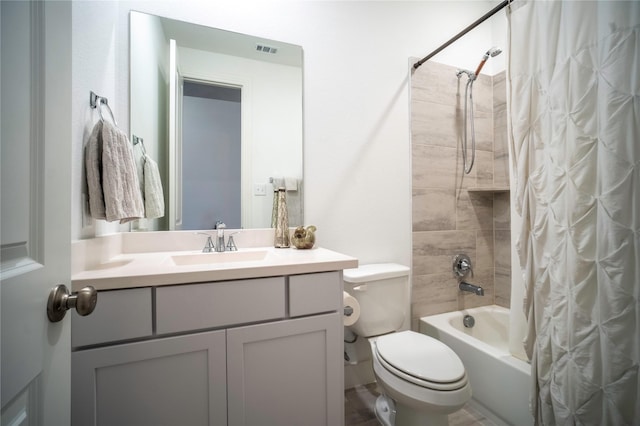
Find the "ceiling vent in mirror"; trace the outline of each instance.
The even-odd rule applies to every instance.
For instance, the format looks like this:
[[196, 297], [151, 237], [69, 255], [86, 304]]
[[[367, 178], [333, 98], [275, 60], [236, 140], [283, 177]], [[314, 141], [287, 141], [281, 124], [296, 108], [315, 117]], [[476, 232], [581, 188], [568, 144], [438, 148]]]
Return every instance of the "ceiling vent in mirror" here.
[[267, 53], [276, 54], [278, 49], [279, 48], [274, 47], [266, 46], [268, 45], [257, 44], [256, 46], [256, 50], [260, 52]]

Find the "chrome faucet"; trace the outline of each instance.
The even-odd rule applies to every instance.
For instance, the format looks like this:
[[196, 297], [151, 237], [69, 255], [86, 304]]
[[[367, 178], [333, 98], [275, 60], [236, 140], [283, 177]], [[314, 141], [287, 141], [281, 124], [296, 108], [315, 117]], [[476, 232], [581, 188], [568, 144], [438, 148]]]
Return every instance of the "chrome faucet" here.
[[215, 247], [215, 251], [218, 252], [224, 252], [226, 247], [225, 248], [225, 244], [224, 229], [226, 229], [226, 225], [221, 221], [217, 221], [214, 227], [217, 231], [217, 235]]
[[467, 255], [463, 254], [459, 254], [454, 256], [453, 263], [453, 270], [454, 274], [458, 279], [459, 284], [458, 285], [460, 290], [473, 293], [479, 296], [484, 296], [484, 290], [482, 287], [471, 284], [464, 281], [464, 280], [469, 274], [473, 277], [473, 269], [472, 264], [470, 259]]
[[477, 286], [463, 281], [459, 281], [459, 289], [462, 291], [470, 292], [475, 294], [479, 296], [484, 296], [484, 291], [482, 287], [478, 286]]

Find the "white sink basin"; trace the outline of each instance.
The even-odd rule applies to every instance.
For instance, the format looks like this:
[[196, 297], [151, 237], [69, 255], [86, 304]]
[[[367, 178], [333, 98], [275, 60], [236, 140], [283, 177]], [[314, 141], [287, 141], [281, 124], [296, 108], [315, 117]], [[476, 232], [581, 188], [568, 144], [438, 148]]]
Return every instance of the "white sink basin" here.
[[89, 270], [106, 270], [114, 268], [118, 268], [123, 267], [127, 265], [132, 262], [131, 258], [126, 260], [117, 260], [100, 263], [89, 268]]
[[268, 254], [268, 250], [253, 250], [249, 251], [240, 251], [220, 252], [202, 253], [178, 255], [170, 256], [173, 263], [178, 266], [191, 265], [214, 264], [220, 263], [237, 262], [257, 261], [264, 260]]

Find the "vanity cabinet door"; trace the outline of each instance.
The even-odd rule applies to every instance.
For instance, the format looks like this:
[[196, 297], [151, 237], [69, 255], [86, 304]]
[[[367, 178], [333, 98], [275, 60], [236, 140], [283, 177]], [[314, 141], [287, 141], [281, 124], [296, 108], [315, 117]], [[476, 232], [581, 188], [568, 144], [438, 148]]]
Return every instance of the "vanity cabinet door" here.
[[273, 426], [292, 425], [340, 425], [344, 423], [342, 340], [342, 320], [338, 313], [323, 315], [236, 328], [227, 331], [228, 417], [230, 426], [245, 425]]
[[95, 425], [154, 425], [226, 425], [226, 345], [225, 330], [139, 342], [80, 351], [72, 353], [72, 424], [76, 426]]

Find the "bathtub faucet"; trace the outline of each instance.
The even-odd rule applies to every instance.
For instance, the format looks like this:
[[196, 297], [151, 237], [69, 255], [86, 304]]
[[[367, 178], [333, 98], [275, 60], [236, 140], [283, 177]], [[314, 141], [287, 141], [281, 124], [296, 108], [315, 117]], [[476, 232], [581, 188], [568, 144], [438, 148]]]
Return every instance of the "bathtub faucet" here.
[[484, 296], [484, 291], [482, 287], [478, 286], [462, 281], [461, 280], [459, 284], [459, 288], [461, 291], [465, 291], [473, 293], [479, 296]]

